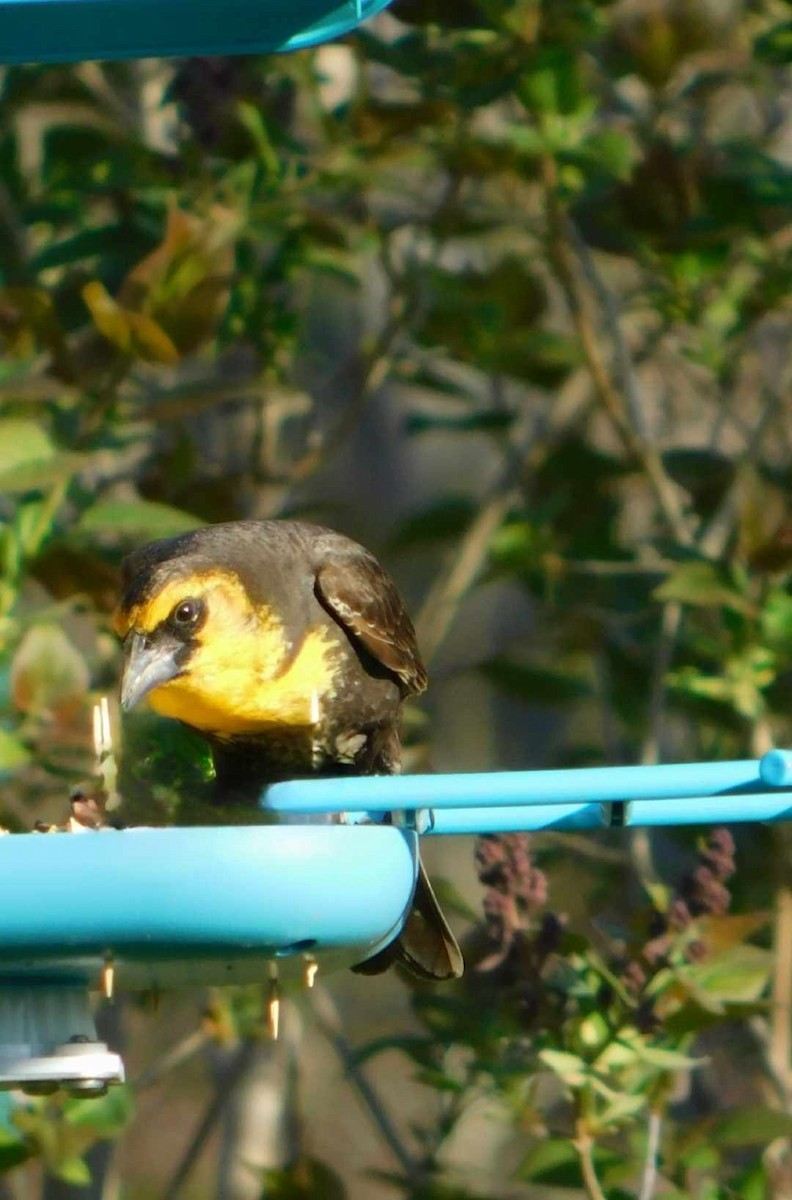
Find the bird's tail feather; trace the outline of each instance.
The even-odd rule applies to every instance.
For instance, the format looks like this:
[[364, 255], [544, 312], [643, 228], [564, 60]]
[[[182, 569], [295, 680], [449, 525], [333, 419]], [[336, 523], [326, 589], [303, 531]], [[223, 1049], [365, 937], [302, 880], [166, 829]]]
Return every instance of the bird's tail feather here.
[[428, 981], [442, 981], [460, 977], [464, 969], [464, 960], [458, 944], [440, 907], [423, 865], [419, 860], [418, 878], [410, 912], [398, 937], [377, 954], [352, 968], [357, 973], [368, 975], [380, 974], [395, 964], [401, 965], [416, 977]]

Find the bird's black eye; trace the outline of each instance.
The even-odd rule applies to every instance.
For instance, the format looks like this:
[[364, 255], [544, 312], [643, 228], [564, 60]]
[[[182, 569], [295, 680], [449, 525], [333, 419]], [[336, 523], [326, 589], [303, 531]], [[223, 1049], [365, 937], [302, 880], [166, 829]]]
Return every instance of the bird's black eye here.
[[171, 620], [176, 626], [182, 629], [189, 629], [194, 627], [198, 622], [203, 614], [204, 606], [201, 600], [193, 598], [188, 598], [179, 603], [172, 611]]

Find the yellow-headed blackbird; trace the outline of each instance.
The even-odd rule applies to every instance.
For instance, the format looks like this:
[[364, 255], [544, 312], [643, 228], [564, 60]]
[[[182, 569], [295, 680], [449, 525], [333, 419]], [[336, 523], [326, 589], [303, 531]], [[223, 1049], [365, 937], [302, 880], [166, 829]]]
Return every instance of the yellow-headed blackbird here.
[[[393, 582], [370, 552], [344, 536], [308, 523], [283, 521], [222, 523], [148, 545], [129, 556], [123, 565], [123, 591], [115, 622], [125, 650], [121, 703], [128, 710], [146, 695], [155, 711], [202, 732], [212, 747], [218, 800], [255, 804], [264, 786], [279, 780], [316, 775], [395, 773], [400, 767], [400, 711], [404, 698], [423, 692], [427, 681], [412, 624]], [[421, 865], [412, 911], [398, 940], [357, 969], [374, 974], [396, 960], [421, 978], [442, 979], [461, 975], [462, 957]]]

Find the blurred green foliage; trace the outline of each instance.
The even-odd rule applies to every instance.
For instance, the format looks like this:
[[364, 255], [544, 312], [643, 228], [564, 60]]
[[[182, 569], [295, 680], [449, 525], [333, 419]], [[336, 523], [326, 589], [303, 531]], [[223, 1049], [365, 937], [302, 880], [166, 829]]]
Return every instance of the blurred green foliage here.
[[[790, 22], [782, 0], [424, 0], [402, 0], [341, 46], [277, 58], [2, 68], [0, 75], [0, 751], [3, 821], [15, 830], [60, 817], [69, 785], [91, 769], [90, 706], [98, 694], [114, 691], [119, 659], [110, 626], [119, 562], [128, 547], [211, 520], [305, 512], [377, 539], [427, 598], [417, 624], [426, 653], [450, 678], [476, 675], [492, 710], [492, 768], [516, 721], [543, 728], [544, 766], [733, 757], [789, 742], [792, 687], [792, 411], [790, 404], [792, 217]], [[416, 994], [417, 1035], [392, 1041], [441, 1099], [437, 1125], [414, 1131], [421, 1170], [392, 1180], [415, 1200], [483, 1195], [445, 1165], [441, 1149], [482, 1094], [495, 1097], [518, 1145], [516, 1180], [599, 1197], [779, 1197], [790, 1175], [792, 1064], [778, 1060], [789, 1009], [767, 1006], [773, 963], [762, 913], [777, 905], [775, 944], [788, 942], [786, 839], [759, 831], [742, 835], [734, 890], [741, 916], [707, 918], [708, 957], [691, 964], [684, 930], [645, 984], [661, 1023], [642, 1029], [612, 960], [645, 942], [647, 914], [666, 912], [685, 842], [661, 843], [652, 859], [640, 837], [615, 863], [596, 842], [543, 845], [552, 903], [573, 910], [541, 986], [556, 1015], [526, 1032], [507, 996], [477, 975], [457, 993]], [[134, 819], [170, 820], [207, 773], [199, 746], [151, 718], [126, 733], [123, 794]], [[124, 1115], [46, 1103], [21, 1110], [0, 1145], [3, 1167], [37, 1154], [56, 1175], [81, 1183], [85, 1146], [117, 1131]], [[413, 456], [416, 489], [377, 519], [338, 499], [338, 461], [362, 482], [388, 457]], [[502, 619], [475, 662], [452, 647], [469, 603], [493, 589], [515, 590], [534, 625], [531, 637]], [[342, 1195], [343, 1183], [309, 1159], [278, 1180], [273, 1196]], [[723, 1025], [748, 1039], [741, 1089], [701, 1087], [700, 1035], [717, 1070], [735, 1074]], [[384, 394], [390, 398], [387, 446], [365, 440]]]

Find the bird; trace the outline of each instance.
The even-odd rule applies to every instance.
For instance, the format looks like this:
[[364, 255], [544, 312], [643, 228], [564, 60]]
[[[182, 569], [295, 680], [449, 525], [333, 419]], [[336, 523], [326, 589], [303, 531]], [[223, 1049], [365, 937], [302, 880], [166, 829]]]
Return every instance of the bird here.
[[[423, 693], [428, 682], [410, 617], [393, 580], [370, 551], [343, 534], [302, 520], [225, 521], [150, 543], [132, 552], [122, 563], [120, 597], [113, 624], [123, 646], [121, 705], [127, 711], [146, 698], [152, 710], [196, 730], [209, 743], [215, 771], [214, 797], [216, 804], [256, 805], [265, 786], [285, 779], [398, 773], [401, 766], [401, 711], [405, 698]], [[401, 934], [380, 952], [352, 968], [363, 974], [378, 974], [397, 963], [422, 980], [457, 979], [464, 970], [462, 955], [419, 858], [415, 894]]]

